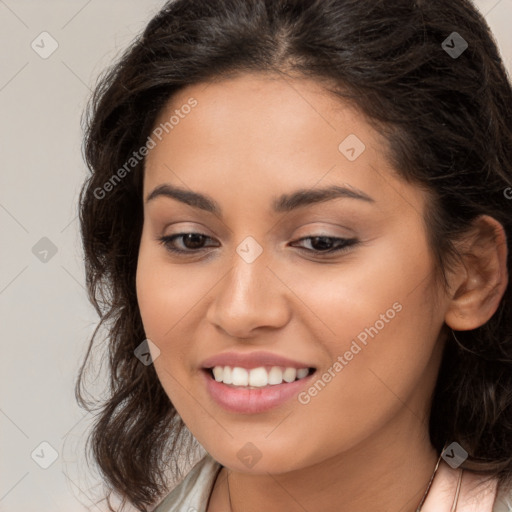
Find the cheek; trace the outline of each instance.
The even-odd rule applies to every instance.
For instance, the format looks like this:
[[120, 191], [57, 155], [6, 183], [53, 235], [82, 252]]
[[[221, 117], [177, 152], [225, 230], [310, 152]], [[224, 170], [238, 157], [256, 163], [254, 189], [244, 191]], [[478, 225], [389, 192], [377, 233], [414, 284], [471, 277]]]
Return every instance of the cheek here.
[[173, 331], [177, 329], [177, 323], [188, 314], [204, 291], [197, 279], [194, 279], [194, 270], [189, 266], [170, 265], [164, 249], [148, 240], [143, 235], [139, 253], [136, 280], [137, 299], [142, 319], [147, 337], [163, 343], [165, 339], [171, 336]]
[[[308, 451], [310, 456], [319, 459], [337, 450], [342, 451], [361, 442], [380, 430], [407, 406], [406, 414], [413, 423], [423, 416], [431, 385], [435, 380], [434, 366], [430, 365], [437, 338], [437, 327], [431, 323], [430, 315], [425, 311], [424, 298], [428, 290], [420, 287], [409, 295], [405, 293], [383, 293], [380, 301], [361, 301], [358, 307], [349, 308], [341, 307], [336, 311], [331, 308], [331, 326], [338, 336], [323, 345], [329, 354], [329, 361], [311, 384], [299, 397], [296, 406], [303, 436], [308, 438]], [[296, 441], [289, 438], [290, 445]], [[401, 300], [392, 302], [397, 296]]]
[[[321, 340], [321, 344], [332, 358], [349, 350], [352, 340], [357, 339], [363, 347], [373, 339], [385, 340], [391, 353], [409, 348], [411, 339], [429, 335], [435, 315], [433, 308], [434, 299], [433, 263], [428, 253], [422, 233], [417, 230], [415, 236], [409, 235], [409, 244], [398, 236], [394, 238], [389, 236], [343, 259], [340, 264], [312, 267], [283, 268], [280, 273], [293, 289], [294, 294], [302, 300], [296, 302], [296, 309], [301, 311], [301, 321], [306, 319], [308, 330], [315, 329], [315, 339]], [[438, 325], [440, 316], [436, 315]], [[385, 345], [382, 340], [379, 345]]]
[[197, 372], [197, 368], [193, 366], [194, 361], [198, 361], [201, 355], [196, 353], [197, 349], [193, 342], [198, 338], [193, 328], [204, 322], [203, 300], [215, 281], [215, 276], [205, 275], [204, 271], [199, 275], [200, 270], [192, 265], [171, 265], [165, 251], [159, 246], [153, 245], [143, 238], [140, 247], [136, 277], [137, 300], [146, 337], [156, 344], [160, 352], [154, 363], [155, 369], [166, 392], [178, 408], [182, 400], [183, 386], [187, 387], [191, 372]]
[[[178, 272], [169, 273], [169, 264], [163, 260], [160, 248], [153, 248], [142, 241], [139, 253], [136, 280], [137, 299], [146, 337], [152, 341], [159, 349], [159, 355], [154, 360], [154, 367], [158, 377], [166, 393], [175, 407], [181, 411], [187, 410], [187, 401], [183, 391], [183, 383], [185, 379], [188, 366], [186, 348], [186, 336], [175, 335], [180, 331], [179, 319], [186, 317], [187, 312], [190, 308], [187, 294], [193, 294], [191, 283], [186, 283], [182, 273]], [[180, 290], [179, 294], [172, 291]]]
[[315, 317], [308, 326], [318, 326], [316, 334], [328, 359], [315, 385], [302, 397], [311, 419], [325, 413], [325, 408], [332, 404], [329, 415], [335, 428], [344, 430], [349, 437], [355, 421], [364, 429], [373, 429], [376, 423], [398, 410], [417, 388], [428, 386], [433, 377], [430, 364], [443, 321], [443, 311], [435, 306], [435, 285], [432, 272], [432, 264], [421, 234], [411, 242], [409, 251], [399, 251], [399, 241], [382, 246], [363, 262], [355, 261], [315, 281], [299, 275], [296, 279], [297, 287], [293, 290], [308, 303], [314, 305]]

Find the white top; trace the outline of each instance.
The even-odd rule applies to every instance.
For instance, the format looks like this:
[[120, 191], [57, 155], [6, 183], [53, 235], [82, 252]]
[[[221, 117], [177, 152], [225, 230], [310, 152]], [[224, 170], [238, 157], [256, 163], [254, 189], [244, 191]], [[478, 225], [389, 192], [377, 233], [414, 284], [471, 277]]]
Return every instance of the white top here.
[[192, 468], [182, 481], [157, 505], [153, 512], [206, 512], [206, 506], [214, 484], [216, 477], [222, 466], [207, 453]]
[[[207, 453], [192, 468], [178, 485], [154, 508], [152, 512], [206, 512], [206, 506], [218, 473], [222, 466]], [[468, 489], [474, 481], [474, 479], [465, 486], [463, 477], [457, 508], [457, 512], [512, 512], [512, 496], [499, 492], [496, 498], [496, 488], [494, 483], [475, 500]], [[452, 504], [456, 489], [452, 485], [452, 476], [458, 474], [458, 470], [454, 470], [442, 460], [438, 471], [421, 512], [449, 512]], [[447, 490], [446, 485], [450, 486], [449, 493], [444, 494]], [[469, 472], [463, 472], [464, 477]]]

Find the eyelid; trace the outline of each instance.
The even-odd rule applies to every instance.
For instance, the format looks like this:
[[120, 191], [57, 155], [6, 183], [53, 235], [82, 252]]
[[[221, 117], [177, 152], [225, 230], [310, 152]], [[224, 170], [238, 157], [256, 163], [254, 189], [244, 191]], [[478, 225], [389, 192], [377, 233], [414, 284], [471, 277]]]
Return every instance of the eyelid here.
[[[333, 240], [335, 247], [324, 251], [299, 247], [299, 250], [316, 257], [325, 258], [335, 255], [340, 255], [350, 250], [350, 248], [359, 244], [360, 240], [354, 237], [350, 238], [333, 236], [327, 235], [322, 233], [318, 234], [313, 233], [294, 240], [289, 244], [296, 244], [305, 240], [311, 240], [320, 238]], [[196, 249], [179, 249], [171, 245], [174, 240], [182, 239], [187, 235], [196, 235], [202, 237], [207, 240], [215, 240], [211, 237], [203, 233], [196, 231], [184, 231], [177, 233], [160, 237], [156, 239], [159, 244], [163, 245], [166, 250], [172, 254], [184, 256], [191, 256], [198, 255], [203, 252], [208, 250], [209, 246]], [[210, 254], [212, 251], [208, 251]]]

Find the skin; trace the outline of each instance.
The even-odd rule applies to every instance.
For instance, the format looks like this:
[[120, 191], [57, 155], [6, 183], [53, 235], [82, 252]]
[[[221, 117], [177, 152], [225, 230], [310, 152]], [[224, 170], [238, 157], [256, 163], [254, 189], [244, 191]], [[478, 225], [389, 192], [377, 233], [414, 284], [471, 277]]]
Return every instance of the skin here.
[[[422, 219], [428, 201], [424, 191], [400, 179], [387, 161], [385, 141], [359, 112], [329, 95], [317, 81], [264, 74], [243, 74], [226, 80], [190, 86], [180, 91], [163, 110], [155, 125], [164, 122], [192, 96], [199, 102], [146, 156], [143, 201], [156, 186], [166, 183], [208, 195], [222, 207], [222, 218], [162, 195], [144, 204], [144, 221], [137, 271], [137, 295], [146, 335], [161, 351], [154, 364], [163, 388], [197, 441], [223, 466], [208, 504], [208, 512], [230, 510], [226, 477], [228, 473], [232, 508], [235, 512], [278, 511], [415, 511], [438, 459], [428, 437], [428, 414], [448, 325], [456, 329], [470, 329], [487, 321], [497, 308], [507, 282], [503, 233], [491, 217], [484, 217], [464, 246], [476, 256], [449, 274], [450, 289], [445, 293], [435, 278], [435, 265]], [[225, 351], [251, 352], [265, 350], [310, 363], [321, 377], [350, 347], [353, 340], [397, 302], [403, 307], [307, 405], [293, 398], [273, 410], [257, 414], [238, 414], [222, 410], [208, 394], [200, 369], [203, 359]], [[270, 207], [274, 198], [300, 188], [311, 189], [334, 184], [359, 189], [375, 201], [341, 198], [314, 204], [286, 213], [274, 213]], [[320, 246], [302, 237], [321, 236], [358, 239], [358, 243], [345, 251], [323, 257]], [[174, 256], [157, 239], [182, 232], [195, 232], [211, 237], [202, 242], [177, 239], [174, 245], [191, 253]], [[337, 148], [349, 134], [355, 134], [367, 147], [355, 161], [350, 161]], [[252, 264], [241, 258], [235, 248], [249, 235], [264, 249]], [[248, 441], [255, 445], [262, 458], [250, 469], [236, 455]], [[499, 234], [491, 243], [489, 232]]]

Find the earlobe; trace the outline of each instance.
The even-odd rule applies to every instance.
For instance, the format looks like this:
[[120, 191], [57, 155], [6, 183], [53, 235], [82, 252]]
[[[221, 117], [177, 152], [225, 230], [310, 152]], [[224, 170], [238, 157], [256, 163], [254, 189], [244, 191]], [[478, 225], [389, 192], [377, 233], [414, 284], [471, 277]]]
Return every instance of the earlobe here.
[[492, 217], [484, 215], [477, 218], [473, 224], [473, 228], [461, 244], [460, 251], [462, 260], [458, 270], [453, 276], [452, 296], [445, 317], [446, 324], [454, 330], [472, 330], [486, 323], [497, 310], [508, 284], [507, 253], [507, 241], [505, 231], [501, 223]]

